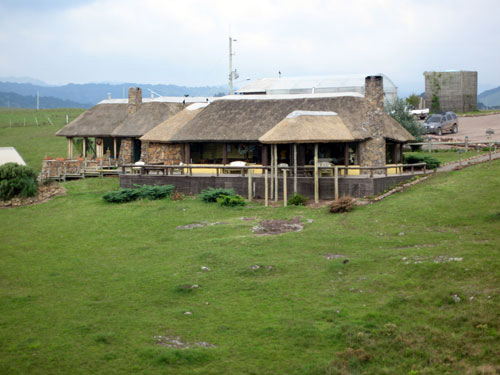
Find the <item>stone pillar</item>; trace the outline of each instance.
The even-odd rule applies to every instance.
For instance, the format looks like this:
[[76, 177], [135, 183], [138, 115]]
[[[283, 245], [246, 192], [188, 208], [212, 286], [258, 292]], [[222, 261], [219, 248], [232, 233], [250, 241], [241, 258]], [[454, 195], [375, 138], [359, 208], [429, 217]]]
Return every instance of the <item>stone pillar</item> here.
[[[147, 164], [149, 161], [149, 151], [150, 143], [146, 141], [142, 141], [144, 142], [141, 142], [141, 153], [140, 160], [141, 160]], [[153, 162], [157, 162], [155, 161], [150, 161]]]
[[[385, 166], [386, 162], [386, 144], [383, 132], [384, 100], [383, 83], [382, 76], [368, 76], [365, 80], [365, 102], [366, 114], [364, 127], [370, 131], [372, 138], [360, 143], [360, 165], [370, 167]], [[376, 173], [382, 173], [384, 170], [377, 170]]]
[[131, 87], [133, 88], [129, 88], [128, 109], [128, 114], [131, 115], [137, 112], [140, 108], [142, 104], [142, 89], [138, 87]]
[[119, 160], [124, 164], [128, 164], [133, 162], [133, 139], [131, 138], [123, 138], [121, 141]]

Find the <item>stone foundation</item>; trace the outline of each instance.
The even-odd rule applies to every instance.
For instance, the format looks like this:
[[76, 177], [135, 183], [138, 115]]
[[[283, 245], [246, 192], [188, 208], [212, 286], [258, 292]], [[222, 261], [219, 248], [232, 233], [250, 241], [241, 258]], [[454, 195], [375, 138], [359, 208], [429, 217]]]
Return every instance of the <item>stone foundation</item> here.
[[161, 163], [167, 165], [177, 165], [183, 161], [182, 150], [182, 144], [175, 144], [159, 143], [143, 142], [141, 146], [141, 160], [148, 164], [152, 164]]

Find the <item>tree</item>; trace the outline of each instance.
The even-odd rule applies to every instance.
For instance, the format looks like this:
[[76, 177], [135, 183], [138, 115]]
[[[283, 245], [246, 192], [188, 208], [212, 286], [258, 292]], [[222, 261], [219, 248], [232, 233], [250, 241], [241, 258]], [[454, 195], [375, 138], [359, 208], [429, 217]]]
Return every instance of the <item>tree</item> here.
[[409, 105], [413, 106], [414, 108], [418, 108], [419, 106], [420, 101], [420, 97], [414, 94], [412, 94], [406, 98], [406, 103]]
[[392, 117], [405, 128], [408, 132], [414, 136], [417, 142], [423, 142], [422, 131], [422, 127], [418, 121], [414, 117], [408, 109], [407, 105], [404, 100], [399, 98], [392, 104], [387, 105], [385, 109], [388, 114]]

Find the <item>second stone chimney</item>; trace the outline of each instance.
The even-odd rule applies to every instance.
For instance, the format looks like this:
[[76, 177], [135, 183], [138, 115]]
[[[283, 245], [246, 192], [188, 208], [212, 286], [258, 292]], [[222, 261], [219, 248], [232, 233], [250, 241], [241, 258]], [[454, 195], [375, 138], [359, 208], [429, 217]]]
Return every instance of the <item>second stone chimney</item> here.
[[137, 112], [140, 108], [142, 104], [142, 89], [138, 87], [131, 87], [133, 88], [129, 88], [128, 97], [128, 114], [131, 115]]

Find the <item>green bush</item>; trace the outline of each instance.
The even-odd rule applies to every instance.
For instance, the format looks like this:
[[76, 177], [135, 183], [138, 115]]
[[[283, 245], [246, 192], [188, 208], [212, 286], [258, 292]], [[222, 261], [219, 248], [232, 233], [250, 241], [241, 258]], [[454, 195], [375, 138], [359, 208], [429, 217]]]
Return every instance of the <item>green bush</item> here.
[[17, 196], [27, 197], [36, 195], [38, 186], [36, 181], [37, 175], [31, 168], [14, 163], [6, 163], [0, 167], [0, 199], [7, 200]]
[[406, 154], [405, 156], [404, 154], [404, 160], [406, 164], [412, 164], [425, 162], [427, 168], [432, 169], [438, 168], [441, 164], [439, 160], [429, 155], [410, 154]]
[[245, 206], [246, 203], [243, 197], [239, 195], [221, 195], [221, 196], [217, 198], [217, 203], [222, 206], [228, 207]]
[[210, 203], [212, 203], [217, 202], [217, 198], [221, 197], [222, 196], [234, 196], [235, 194], [234, 190], [232, 189], [216, 188], [217, 189], [212, 188], [208, 188], [210, 189], [203, 190], [200, 195], [203, 202]]
[[288, 200], [289, 204], [299, 206], [303, 206], [306, 204], [307, 200], [307, 198], [300, 194], [296, 193]]
[[148, 199], [153, 200], [162, 199], [170, 196], [173, 191], [175, 187], [172, 185], [164, 185], [160, 186], [156, 185], [153, 186], [149, 185], [135, 185], [135, 188], [132, 189], [128, 188], [122, 188], [116, 191], [112, 191], [108, 192], [103, 195], [103, 199], [110, 203], [123, 203], [133, 201], [139, 199]]

